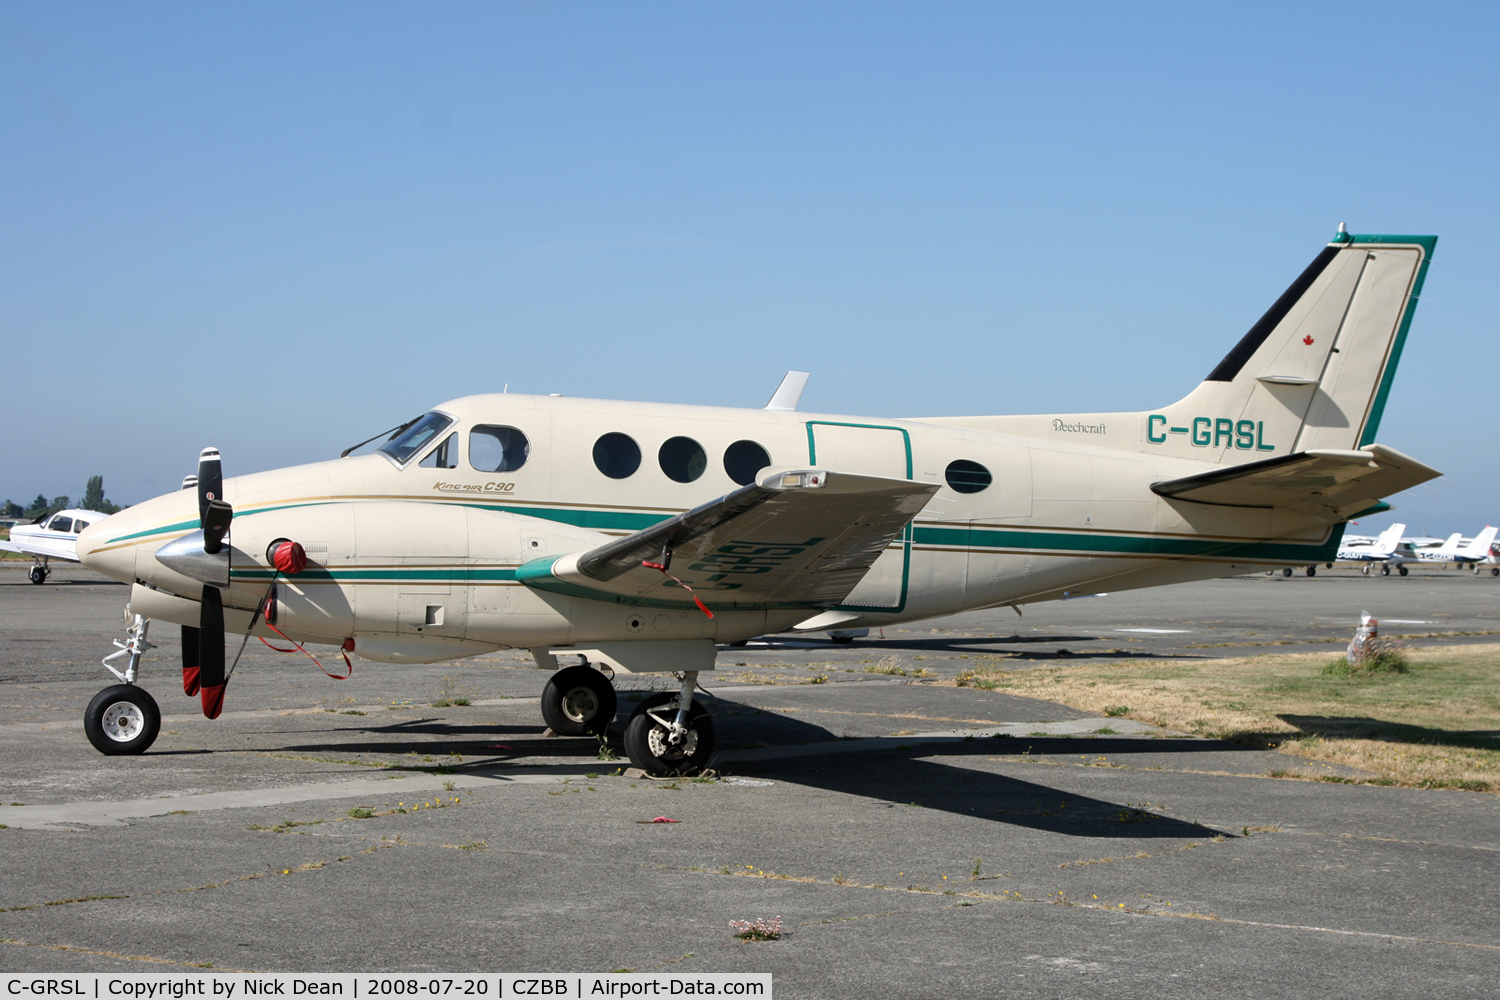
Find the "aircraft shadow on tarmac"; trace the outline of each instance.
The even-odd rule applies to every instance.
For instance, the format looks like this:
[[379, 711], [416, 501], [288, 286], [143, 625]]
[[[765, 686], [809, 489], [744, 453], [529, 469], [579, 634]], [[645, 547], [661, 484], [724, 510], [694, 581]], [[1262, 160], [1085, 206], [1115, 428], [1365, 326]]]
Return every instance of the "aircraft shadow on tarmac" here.
[[[1179, 838], [1211, 835], [1204, 827], [1131, 806], [1053, 789], [1043, 784], [932, 760], [936, 756], [993, 758], [997, 756], [1085, 754], [1096, 760], [1107, 754], [1248, 750], [1245, 746], [1200, 740], [1140, 740], [1097, 738], [973, 738], [852, 754], [838, 753], [749, 763], [733, 761], [735, 749], [765, 744], [764, 736], [780, 747], [835, 742], [839, 738], [822, 727], [721, 699], [720, 706], [730, 738], [719, 754], [720, 768], [882, 801], [892, 808], [922, 807], [1007, 824], [1084, 837]], [[583, 738], [542, 738], [540, 725], [453, 724], [437, 717], [297, 734], [314, 738], [308, 742], [288, 741], [271, 749], [283, 752], [420, 756], [401, 770], [490, 771], [498, 765], [540, 757], [577, 757], [580, 767], [596, 761], [599, 742]], [[627, 766], [623, 760], [597, 763], [598, 769]]]
[[1069, 836], [1104, 838], [1189, 838], [1216, 835], [1219, 831], [1133, 806], [1063, 791], [1022, 779], [915, 758], [916, 753], [930, 753], [930, 747], [911, 754], [881, 752], [810, 760], [778, 761], [743, 768], [746, 773], [847, 795], [883, 800], [892, 808], [926, 808]]
[[[1449, 730], [1405, 724], [1363, 717], [1306, 716], [1283, 714], [1279, 718], [1309, 736], [1316, 735], [1401, 743], [1434, 745], [1489, 750], [1500, 749], [1500, 730]], [[1254, 735], [1273, 740], [1286, 738], [1284, 733], [1263, 733]]]

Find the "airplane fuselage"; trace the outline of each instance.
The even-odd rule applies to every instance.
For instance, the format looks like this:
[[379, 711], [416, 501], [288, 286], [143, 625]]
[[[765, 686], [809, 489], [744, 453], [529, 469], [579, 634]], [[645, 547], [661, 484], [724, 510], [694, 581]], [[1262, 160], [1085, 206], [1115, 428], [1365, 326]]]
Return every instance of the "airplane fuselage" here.
[[[715, 613], [711, 620], [690, 603], [594, 600], [527, 587], [522, 566], [599, 545], [728, 493], [769, 468], [816, 468], [937, 484], [937, 494], [838, 607], [841, 628], [874, 627], [962, 611], [1164, 584], [1333, 558], [1342, 527], [1287, 510], [1178, 502], [1152, 493], [1151, 483], [1202, 472], [1209, 463], [1141, 450], [1150, 426], [1116, 426], [1109, 441], [1058, 430], [1049, 439], [920, 420], [495, 394], [461, 398], [435, 408], [442, 426], [402, 461], [377, 453], [226, 479], [223, 496], [235, 509], [230, 541], [231, 586], [223, 593], [228, 630], [244, 632], [273, 579], [265, 551], [276, 538], [298, 541], [309, 555], [307, 572], [278, 581], [275, 605], [280, 629], [304, 642], [353, 643], [356, 653], [374, 659], [418, 663], [517, 647], [564, 646], [588, 641], [693, 638], [727, 642], [790, 628], [828, 609], [737, 606], [732, 574], [673, 567]], [[156, 560], [157, 548], [198, 528], [196, 496], [188, 489], [139, 504], [91, 529], [80, 545], [89, 565], [133, 584], [132, 608], [150, 617], [194, 625], [202, 585]]]

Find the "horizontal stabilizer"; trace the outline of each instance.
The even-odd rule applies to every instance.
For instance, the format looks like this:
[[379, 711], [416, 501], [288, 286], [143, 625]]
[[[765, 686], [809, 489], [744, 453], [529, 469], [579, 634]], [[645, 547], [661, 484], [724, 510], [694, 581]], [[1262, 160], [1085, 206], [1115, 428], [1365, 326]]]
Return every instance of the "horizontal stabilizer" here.
[[1282, 507], [1334, 521], [1346, 519], [1390, 495], [1440, 476], [1440, 472], [1388, 447], [1372, 444], [1359, 451], [1315, 450], [1220, 469], [1152, 485], [1152, 491], [1164, 497], [1214, 505], [1263, 508]]
[[516, 579], [536, 589], [647, 606], [692, 606], [692, 596], [682, 588], [684, 583], [712, 607], [832, 607], [849, 594], [874, 562], [936, 492], [938, 485], [809, 469], [777, 471], [726, 496], [631, 535], [585, 552], [524, 564]]

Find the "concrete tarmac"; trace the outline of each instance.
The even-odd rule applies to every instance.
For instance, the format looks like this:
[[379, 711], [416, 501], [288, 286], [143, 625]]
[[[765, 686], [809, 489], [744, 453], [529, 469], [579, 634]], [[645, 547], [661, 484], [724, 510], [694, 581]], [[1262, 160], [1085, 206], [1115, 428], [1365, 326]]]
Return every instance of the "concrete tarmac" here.
[[[999, 611], [897, 627], [844, 647], [817, 637], [779, 637], [722, 651], [713, 677], [722, 780], [660, 782], [625, 777], [593, 740], [545, 739], [536, 701], [547, 676], [522, 652], [415, 668], [356, 662], [353, 678], [333, 682], [301, 655], [277, 655], [252, 640], [230, 686], [225, 715], [209, 723], [180, 692], [175, 627], [156, 627], [142, 676], [167, 718], [152, 752], [131, 759], [98, 756], [81, 734], [82, 707], [108, 680], [98, 661], [119, 634], [126, 589], [75, 567], [37, 588], [6, 566], [0, 586], [0, 968], [12, 971], [190, 971], [195, 967], [265, 971], [771, 971], [783, 997], [1488, 996], [1500, 974], [1500, 806], [1496, 795], [1284, 780], [1271, 771], [1324, 772], [1324, 764], [1085, 715], [1062, 705], [869, 671], [924, 669], [939, 679], [1001, 652], [1015, 668], [1065, 657], [1200, 657], [1338, 648], [1365, 608], [1416, 644], [1491, 641], [1500, 628], [1500, 580], [1422, 567], [1405, 578], [1322, 571], [1316, 578], [1249, 577]], [[727, 922], [775, 916], [788, 928], [779, 942], [735, 940]], [[623, 706], [661, 680], [621, 678]]]

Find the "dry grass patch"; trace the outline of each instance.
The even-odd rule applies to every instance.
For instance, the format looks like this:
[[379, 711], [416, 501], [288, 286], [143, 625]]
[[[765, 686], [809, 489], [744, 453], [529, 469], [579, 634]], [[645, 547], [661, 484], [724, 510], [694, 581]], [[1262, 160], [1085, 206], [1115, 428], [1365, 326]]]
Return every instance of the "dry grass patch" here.
[[1327, 653], [1261, 656], [1193, 661], [1124, 661], [1041, 666], [1022, 670], [1005, 670], [999, 662], [977, 665], [949, 683], [1043, 698], [1099, 715], [1127, 715], [1135, 720], [1203, 736], [1274, 747], [1285, 753], [1360, 768], [1378, 774], [1374, 783], [1500, 791], [1500, 644], [1407, 649], [1408, 673], [1323, 673], [1334, 657]]

